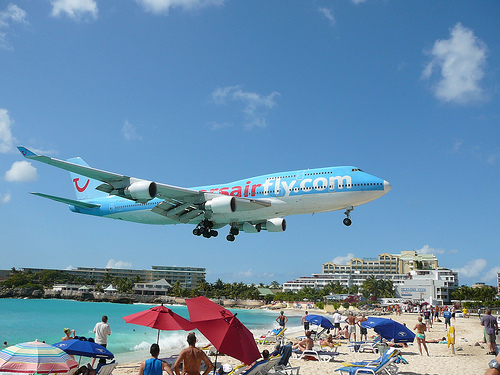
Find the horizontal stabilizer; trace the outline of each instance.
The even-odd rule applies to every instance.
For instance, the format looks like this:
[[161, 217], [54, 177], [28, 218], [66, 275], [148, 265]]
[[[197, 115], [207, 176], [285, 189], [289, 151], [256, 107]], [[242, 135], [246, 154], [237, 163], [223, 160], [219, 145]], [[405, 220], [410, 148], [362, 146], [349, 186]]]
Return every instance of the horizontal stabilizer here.
[[100, 205], [96, 204], [88, 203], [84, 202], [55, 196], [39, 193], [31, 193], [31, 194], [50, 199], [59, 202], [87, 209], [96, 208], [100, 207]]

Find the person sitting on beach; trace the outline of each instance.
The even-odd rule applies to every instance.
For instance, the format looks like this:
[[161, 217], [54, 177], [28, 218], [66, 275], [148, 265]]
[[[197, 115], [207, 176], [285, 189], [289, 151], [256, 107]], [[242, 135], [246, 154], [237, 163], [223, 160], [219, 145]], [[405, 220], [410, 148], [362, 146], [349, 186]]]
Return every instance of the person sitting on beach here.
[[276, 356], [280, 354], [280, 350], [281, 346], [280, 343], [277, 343], [274, 348], [274, 351], [269, 354], [269, 357], [273, 357]]
[[155, 343], [151, 345], [150, 350], [151, 358], [141, 363], [139, 370], [139, 375], [162, 375], [162, 372], [165, 371], [170, 375], [174, 375], [172, 369], [168, 363], [158, 359], [158, 354], [159, 356], [160, 349], [158, 344]]
[[[64, 331], [65, 336], [64, 337], [63, 336], [61, 341], [63, 341], [70, 340], [75, 338], [75, 330], [71, 330], [68, 328], [64, 328], [63, 333]], [[73, 333], [73, 336], [71, 336], [71, 333]]]
[[104, 358], [100, 358], [97, 366], [94, 370], [91, 365], [87, 364], [86, 366], [82, 366], [78, 369], [75, 371], [74, 375], [80, 375], [78, 374], [87, 375], [93, 375], [97, 374], [99, 370], [102, 366], [106, 364], [106, 359]]
[[414, 330], [417, 330], [416, 336], [419, 350], [421, 356], [423, 355], [422, 352], [421, 345], [423, 345], [428, 356], [429, 356], [428, 350], [426, 344], [425, 336], [426, 326], [422, 321], [422, 317], [420, 315], [418, 318], [418, 323], [415, 325]]
[[395, 343], [393, 338], [392, 340], [387, 342], [388, 347], [393, 347], [400, 348], [407, 347], [409, 346], [405, 343]]
[[325, 340], [319, 340], [319, 344], [322, 346], [327, 346], [331, 348], [333, 348], [334, 347], [336, 343], [333, 341], [333, 337], [330, 333], [326, 338]]
[[203, 374], [204, 375], [208, 375], [214, 367], [212, 363], [205, 353], [199, 349], [195, 347], [197, 339], [194, 332], [190, 332], [187, 337], [187, 340], [189, 347], [185, 349], [183, 349], [174, 364], [174, 370], [176, 375], [180, 375], [181, 374], [179, 370], [181, 363], [183, 364], [183, 368], [182, 375], [199, 375], [200, 371], [201, 362], [203, 361], [207, 367]]
[[270, 355], [269, 351], [265, 349], [265, 350], [262, 351], [262, 359], [254, 361], [254, 362], [249, 365], [245, 368], [245, 371], [248, 370], [254, 366], [259, 363], [263, 363], [268, 361], [270, 356]]
[[338, 335], [335, 336], [334, 339], [346, 339], [348, 335], [348, 326], [347, 324], [344, 328], [339, 331]]
[[295, 349], [300, 351], [307, 350], [312, 350], [313, 346], [314, 346], [314, 342], [311, 338], [311, 333], [310, 331], [306, 331], [306, 338], [302, 340], [295, 343], [292, 349]]

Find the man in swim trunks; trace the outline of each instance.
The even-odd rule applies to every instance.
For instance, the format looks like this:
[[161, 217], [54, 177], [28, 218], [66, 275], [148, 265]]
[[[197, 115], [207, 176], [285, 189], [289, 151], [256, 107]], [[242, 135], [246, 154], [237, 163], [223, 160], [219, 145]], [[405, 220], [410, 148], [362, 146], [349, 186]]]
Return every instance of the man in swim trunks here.
[[364, 340], [367, 341], [367, 328], [364, 327], [360, 324], [368, 320], [365, 315], [363, 313], [361, 317], [357, 319], [357, 323], [360, 327], [360, 340], [363, 341], [363, 337], [364, 335]]
[[162, 371], [166, 371], [169, 375], [173, 375], [173, 372], [171, 368], [168, 363], [158, 359], [158, 354], [159, 356], [160, 349], [158, 344], [155, 343], [151, 345], [150, 350], [151, 358], [141, 363], [139, 371], [139, 375], [162, 375]]
[[345, 320], [348, 324], [348, 340], [350, 341], [351, 335], [352, 333], [354, 337], [354, 341], [356, 341], [356, 316], [355, 318], [352, 312], [351, 313], [350, 311], [348, 316]]
[[306, 321], [307, 314], [308, 316], [308, 311], [305, 311], [305, 315], [302, 317], [301, 322], [302, 323], [303, 323], [304, 328], [304, 332], [306, 332], [308, 331], [310, 326], [310, 323], [307, 319]]
[[422, 352], [421, 345], [423, 345], [428, 356], [429, 356], [429, 353], [426, 344], [425, 336], [426, 326], [422, 321], [422, 317], [420, 315], [418, 318], [418, 323], [415, 325], [414, 330], [417, 330], [416, 336], [419, 350], [421, 356], [423, 355]]
[[183, 368], [182, 375], [199, 375], [200, 371], [201, 361], [205, 363], [207, 367], [203, 374], [204, 375], [208, 375], [213, 368], [213, 364], [204, 352], [199, 349], [195, 347], [197, 339], [194, 332], [190, 332], [187, 337], [187, 341], [190, 347], [182, 350], [178, 358], [174, 364], [174, 370], [176, 375], [181, 375], [181, 372], [179, 370], [180, 364], [183, 363]]

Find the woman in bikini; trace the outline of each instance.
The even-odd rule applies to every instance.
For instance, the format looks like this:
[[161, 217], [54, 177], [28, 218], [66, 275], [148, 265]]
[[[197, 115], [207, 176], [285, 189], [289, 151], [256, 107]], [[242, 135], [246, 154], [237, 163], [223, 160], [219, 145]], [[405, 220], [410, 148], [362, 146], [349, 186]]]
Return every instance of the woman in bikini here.
[[417, 330], [416, 336], [419, 350], [421, 356], [423, 355], [422, 352], [421, 345], [423, 345], [426, 352], [429, 357], [429, 353], [426, 345], [425, 334], [426, 329], [427, 331], [426, 324], [422, 323], [422, 318], [420, 315], [418, 318], [418, 323], [415, 325], [414, 330]]

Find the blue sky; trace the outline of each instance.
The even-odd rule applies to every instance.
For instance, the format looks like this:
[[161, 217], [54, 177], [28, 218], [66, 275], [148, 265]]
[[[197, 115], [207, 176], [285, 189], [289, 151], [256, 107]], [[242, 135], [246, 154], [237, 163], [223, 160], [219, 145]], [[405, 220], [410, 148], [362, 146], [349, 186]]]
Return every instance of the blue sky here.
[[[14, 0], [0, 3], [0, 193], [1, 247], [0, 270], [15, 267], [62, 268], [84, 266], [148, 269], [152, 265], [206, 267], [208, 281], [282, 282], [321, 272], [322, 263], [410, 250], [436, 254], [441, 266], [458, 270], [461, 285], [481, 281], [494, 285], [499, 263], [500, 107], [499, 98], [500, 68], [500, 3], [493, 1], [448, 1], [342, 0], [334, 1], [138, 0], [110, 1], [88, 0]], [[353, 226], [342, 226], [342, 211], [288, 217], [286, 233], [241, 234], [233, 244], [226, 241], [224, 228], [218, 238], [206, 239], [191, 235], [192, 226], [149, 226], [72, 214], [66, 206], [28, 194], [33, 191], [75, 198], [68, 172], [24, 160], [14, 147], [20, 144], [61, 160], [79, 155], [96, 168], [184, 187], [226, 182], [272, 172], [351, 164], [393, 184], [386, 196], [352, 211]]]

